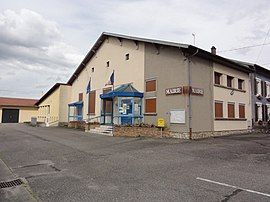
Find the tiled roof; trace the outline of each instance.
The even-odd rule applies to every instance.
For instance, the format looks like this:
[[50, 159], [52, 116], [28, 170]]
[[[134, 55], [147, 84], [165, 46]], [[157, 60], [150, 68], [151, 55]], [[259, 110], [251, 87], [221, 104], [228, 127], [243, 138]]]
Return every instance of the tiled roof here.
[[16, 98], [14, 98], [0, 97], [0, 106], [8, 106], [25, 107], [35, 107], [35, 103], [39, 100], [33, 99]]

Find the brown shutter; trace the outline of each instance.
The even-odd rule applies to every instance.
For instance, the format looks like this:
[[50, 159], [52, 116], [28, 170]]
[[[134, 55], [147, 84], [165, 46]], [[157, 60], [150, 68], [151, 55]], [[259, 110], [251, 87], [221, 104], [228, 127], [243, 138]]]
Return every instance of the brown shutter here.
[[[105, 113], [112, 113], [112, 101], [106, 101], [106, 109]], [[112, 89], [111, 87], [107, 88], [104, 88], [103, 90], [103, 94], [110, 92]]]
[[156, 91], [156, 80], [149, 80], [151, 81], [146, 81], [146, 92], [149, 92]]
[[152, 98], [150, 99], [145, 99], [145, 113], [156, 113], [156, 98]]
[[91, 91], [89, 94], [89, 103], [88, 110], [88, 114], [95, 114], [95, 110], [96, 98], [96, 91]]
[[215, 105], [215, 118], [222, 118], [223, 116], [223, 103], [219, 102], [216, 102]]
[[239, 118], [245, 118], [245, 105], [239, 105]]
[[83, 101], [83, 93], [79, 93], [79, 101]]
[[228, 118], [235, 118], [235, 108], [234, 104], [230, 103], [228, 105]]

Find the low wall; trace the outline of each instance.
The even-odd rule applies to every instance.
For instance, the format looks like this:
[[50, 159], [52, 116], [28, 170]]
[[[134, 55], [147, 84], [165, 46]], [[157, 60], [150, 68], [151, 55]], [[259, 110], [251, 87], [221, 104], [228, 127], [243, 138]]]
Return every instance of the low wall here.
[[[113, 136], [117, 136], [118, 137], [122, 136], [129, 137], [153, 137], [160, 138], [162, 137], [171, 138], [190, 139], [190, 133], [186, 132], [179, 132], [169, 131], [168, 129], [164, 129], [161, 134], [160, 129], [155, 127], [150, 127], [130, 126], [115, 126], [113, 132]], [[214, 131], [194, 132], [192, 134], [191, 139], [201, 139], [205, 138], [214, 137], [224, 136], [236, 134], [245, 134], [253, 132], [255, 130], [235, 130], [233, 131]]]

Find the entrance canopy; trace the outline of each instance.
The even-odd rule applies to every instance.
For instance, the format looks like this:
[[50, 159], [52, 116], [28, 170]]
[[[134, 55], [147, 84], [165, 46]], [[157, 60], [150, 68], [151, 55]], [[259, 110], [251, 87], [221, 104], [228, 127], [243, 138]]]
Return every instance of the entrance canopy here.
[[130, 84], [123, 84], [115, 89], [106, 93], [100, 95], [100, 98], [103, 99], [111, 100], [115, 97], [135, 97], [142, 98], [144, 94], [138, 91]]
[[70, 103], [67, 105], [71, 107], [74, 106], [72, 107], [82, 106], [83, 105], [83, 101], [77, 101], [79, 102]]

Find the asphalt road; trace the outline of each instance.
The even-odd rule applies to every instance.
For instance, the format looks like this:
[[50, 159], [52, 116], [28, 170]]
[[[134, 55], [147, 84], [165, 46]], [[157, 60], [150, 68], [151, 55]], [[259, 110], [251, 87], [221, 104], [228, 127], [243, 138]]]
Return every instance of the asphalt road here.
[[17, 124], [0, 124], [0, 181], [18, 178], [23, 178], [28, 182], [24, 185], [11, 188], [0, 189], [0, 201], [80, 201], [246, 201], [270, 201], [270, 134], [263, 134], [241, 135], [215, 138], [193, 141], [170, 139], [124, 138], [93, 135], [71, 129], [57, 128], [38, 128]]

